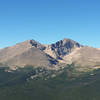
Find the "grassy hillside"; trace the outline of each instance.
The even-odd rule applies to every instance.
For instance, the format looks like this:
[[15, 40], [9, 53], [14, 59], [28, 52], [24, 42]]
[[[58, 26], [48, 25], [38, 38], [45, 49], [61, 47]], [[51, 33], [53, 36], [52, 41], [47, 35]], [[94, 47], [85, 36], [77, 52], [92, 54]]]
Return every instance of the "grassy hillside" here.
[[[99, 79], [100, 74], [100, 70], [97, 70], [91, 73], [83, 74], [80, 76], [74, 77], [74, 76], [70, 74], [72, 70], [70, 69], [66, 69], [60, 73], [55, 77], [51, 77], [48, 79], [40, 77], [33, 79], [27, 80], [31, 75], [36, 74], [36, 69], [28, 68], [24, 68], [26, 69], [19, 69], [18, 71], [12, 72], [5, 72], [4, 69], [1, 69], [0, 72], [0, 100], [100, 100], [100, 94], [99, 96], [100, 90], [100, 77]], [[38, 70], [40, 71], [39, 68]], [[50, 76], [50, 73], [49, 74]]]

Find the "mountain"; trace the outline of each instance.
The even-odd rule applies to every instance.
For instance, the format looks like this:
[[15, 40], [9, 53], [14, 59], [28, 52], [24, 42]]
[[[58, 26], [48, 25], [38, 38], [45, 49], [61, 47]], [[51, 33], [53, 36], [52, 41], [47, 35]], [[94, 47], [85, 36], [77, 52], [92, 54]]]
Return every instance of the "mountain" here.
[[100, 68], [100, 49], [87, 46], [84, 46], [80, 44], [79, 43], [74, 41], [70, 39], [63, 39], [65, 40], [61, 40], [57, 42], [54, 44], [48, 45], [45, 51], [48, 54], [58, 60], [59, 63], [65, 64], [65, 65], [74, 63], [76, 67], [74, 67], [80, 71], [82, 70], [83, 71], [87, 69], [92, 69], [90, 68], [95, 69]]
[[38, 42], [34, 40], [28, 40], [24, 42], [17, 44], [14, 46], [8, 47], [0, 50], [0, 61], [1, 65], [3, 64], [9, 66], [13, 68], [17, 66], [22, 67], [24, 67], [26, 65], [31, 65], [39, 67], [41, 66], [44, 67], [52, 67], [58, 65], [60, 59], [64, 59], [62, 57], [65, 55], [67, 55], [74, 51], [75, 48], [80, 48], [81, 46], [80, 44], [72, 40], [68, 39], [64, 39], [64, 40], [59, 41], [54, 44], [48, 45], [43, 45]]
[[85, 46], [82, 45], [77, 42], [70, 39], [65, 38], [65, 39], [59, 41], [53, 44], [49, 45], [45, 45], [41, 44], [38, 42], [34, 40], [28, 40], [24, 42], [16, 44], [16, 45], [2, 49], [0, 51], [0, 66], [8, 66], [12, 69], [16, 69], [18, 67], [23, 67], [29, 65], [31, 65], [35, 67], [45, 67], [51, 69], [59, 69], [59, 66], [67, 66], [65, 65], [74, 63], [76, 67], [74, 67], [80, 71], [82, 70], [83, 71], [87, 69], [93, 69], [100, 68], [100, 50], [96, 48]]
[[40, 44], [40, 43], [37, 42], [33, 40], [27, 40], [27, 41], [17, 44], [14, 46], [5, 48], [0, 50], [0, 63], [5, 64], [3, 65], [7, 65], [11, 67], [17, 67], [15, 66], [24, 67], [26, 65], [41, 66], [45, 66], [43, 67], [48, 66], [46, 67], [51, 66], [52, 66], [57, 63], [56, 59], [55, 59], [51, 57], [42, 51], [45, 49], [45, 46]]
[[24, 42], [16, 44], [16, 45], [2, 49], [0, 49], [0, 99], [3, 100], [55, 100], [99, 100], [100, 98], [99, 91], [100, 93], [100, 49], [82, 45], [77, 42], [66, 38], [50, 45], [44, 45], [34, 40], [28, 40]]

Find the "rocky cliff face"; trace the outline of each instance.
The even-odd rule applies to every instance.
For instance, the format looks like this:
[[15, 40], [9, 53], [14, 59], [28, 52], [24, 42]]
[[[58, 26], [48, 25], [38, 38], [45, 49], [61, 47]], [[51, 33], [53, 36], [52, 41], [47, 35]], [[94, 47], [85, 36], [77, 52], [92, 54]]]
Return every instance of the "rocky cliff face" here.
[[48, 45], [46, 48], [45, 52], [49, 54], [55, 58], [58, 59], [63, 59], [64, 56], [69, 54], [74, 51], [74, 49], [82, 47], [82, 45], [81, 45], [77, 42], [74, 41], [70, 39], [63, 39], [65, 40], [61, 40], [57, 42], [54, 44]]

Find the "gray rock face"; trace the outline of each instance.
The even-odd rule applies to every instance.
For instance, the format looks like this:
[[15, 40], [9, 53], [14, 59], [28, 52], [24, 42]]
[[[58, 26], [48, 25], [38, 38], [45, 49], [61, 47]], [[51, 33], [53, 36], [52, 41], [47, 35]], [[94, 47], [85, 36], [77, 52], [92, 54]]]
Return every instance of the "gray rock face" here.
[[29, 41], [32, 46], [37, 48], [41, 50], [45, 50], [46, 47], [38, 42], [35, 41], [35, 40], [31, 40]]
[[61, 59], [61, 57], [72, 52], [75, 48], [79, 48], [83, 46], [78, 43], [70, 39], [63, 39], [65, 40], [61, 40], [55, 43], [56, 44], [52, 44], [48, 47], [52, 50], [51, 51], [55, 53], [56, 57], [56, 58]]

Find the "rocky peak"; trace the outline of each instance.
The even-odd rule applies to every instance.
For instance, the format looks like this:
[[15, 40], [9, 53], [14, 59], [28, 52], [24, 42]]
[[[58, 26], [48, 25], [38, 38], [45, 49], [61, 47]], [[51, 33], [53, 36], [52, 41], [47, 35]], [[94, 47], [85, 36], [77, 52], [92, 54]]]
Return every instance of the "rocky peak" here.
[[44, 50], [45, 48], [45, 46], [36, 41], [32, 39], [33, 40], [28, 40], [25, 42], [31, 45], [31, 47], [35, 47], [41, 50]]
[[78, 43], [70, 39], [65, 38], [65, 39], [59, 41], [54, 44], [51, 45], [56, 48], [60, 48], [64, 47], [68, 49], [76, 47], [80, 47], [82, 46]]
[[50, 56], [56, 57], [54, 58], [62, 59], [60, 58], [72, 52], [75, 48], [79, 48], [83, 46], [81, 45], [77, 42], [74, 41], [70, 39], [65, 38], [65, 39], [59, 41], [54, 44], [49, 45], [48, 48], [45, 49], [47, 49], [46, 52], [47, 53], [52, 55]]

